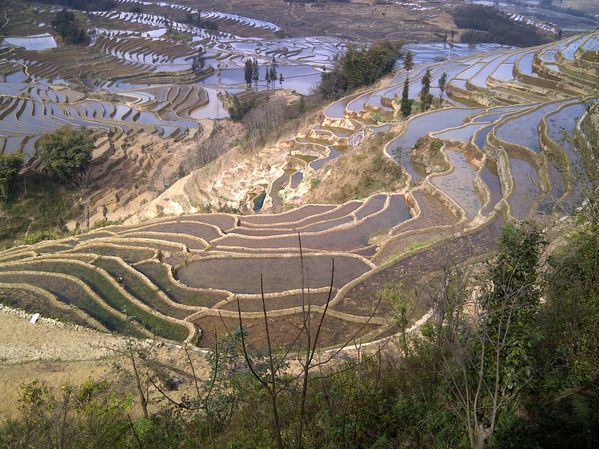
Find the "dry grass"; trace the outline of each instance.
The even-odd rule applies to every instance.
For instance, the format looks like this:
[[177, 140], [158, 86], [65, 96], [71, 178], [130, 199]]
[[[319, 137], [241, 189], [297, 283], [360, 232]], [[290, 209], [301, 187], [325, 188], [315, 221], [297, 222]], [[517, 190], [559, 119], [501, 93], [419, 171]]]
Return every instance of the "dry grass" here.
[[322, 167], [318, 173], [322, 175], [321, 182], [308, 193], [305, 199], [305, 203], [342, 203], [349, 200], [364, 198], [378, 192], [393, 192], [401, 190], [404, 186], [406, 178], [401, 167], [389, 159], [383, 152], [383, 146], [392, 138], [386, 133], [382, 133], [372, 137], [354, 149], [349, 150], [338, 158]]
[[[55, 392], [65, 383], [77, 385], [89, 378], [98, 380], [105, 379], [113, 382], [117, 390], [131, 393], [135, 399], [135, 389], [131, 379], [127, 379], [113, 370], [115, 362], [127, 367], [127, 361], [109, 348], [125, 348], [126, 338], [72, 327], [60, 327], [43, 324], [31, 325], [27, 319], [0, 311], [0, 327], [2, 331], [2, 339], [0, 343], [0, 395], [3, 399], [0, 409], [0, 419], [13, 417], [18, 410], [19, 386], [38, 379]], [[186, 356], [181, 349], [161, 346], [151, 350], [151, 357], [158, 363], [177, 371], [177, 376], [185, 379], [179, 391], [173, 392], [173, 396], [178, 398], [185, 393], [190, 393], [193, 385], [189, 376], [190, 368], [185, 364]], [[191, 352], [197, 374], [202, 379], [208, 378], [207, 365], [202, 354]], [[134, 405], [132, 415], [140, 414], [140, 408]], [[151, 394], [156, 398], [157, 392]]]

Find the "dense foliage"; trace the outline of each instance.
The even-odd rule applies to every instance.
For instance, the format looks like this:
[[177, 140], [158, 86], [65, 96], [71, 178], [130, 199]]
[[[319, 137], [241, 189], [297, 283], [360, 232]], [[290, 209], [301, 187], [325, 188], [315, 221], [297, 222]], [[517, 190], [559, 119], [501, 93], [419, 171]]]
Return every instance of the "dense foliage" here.
[[85, 27], [81, 24], [80, 24], [73, 12], [62, 10], [56, 14], [55, 18], [51, 23], [53, 30], [61, 36], [66, 43], [71, 44], [82, 44], [87, 42], [88, 36]]
[[493, 7], [478, 5], [466, 5], [453, 10], [453, 18], [455, 23], [459, 28], [471, 30], [462, 34], [462, 41], [468, 43], [489, 42], [522, 47], [539, 45], [550, 40], [536, 28], [522, 23], [513, 21], [504, 13]]
[[201, 28], [210, 31], [214, 31], [214, 32], [218, 31], [218, 23], [212, 20], [202, 18], [200, 13], [189, 13], [186, 15], [185, 22], [187, 23]]
[[224, 98], [224, 103], [227, 109], [227, 111], [231, 119], [238, 122], [242, 120], [245, 115], [256, 105], [256, 98], [241, 99], [236, 95], [230, 94], [226, 94]]
[[62, 182], [72, 182], [78, 174], [86, 170], [91, 161], [91, 152], [94, 146], [88, 132], [84, 129], [76, 130], [67, 126], [56, 131], [45, 135], [40, 140], [41, 149], [39, 153], [41, 159], [53, 176]]
[[4, 202], [8, 200], [13, 192], [20, 171], [23, 165], [23, 161], [24, 157], [22, 153], [2, 153], [0, 156], [0, 201]]
[[323, 73], [318, 89], [319, 93], [326, 99], [338, 98], [347, 92], [365, 85], [369, 85], [392, 71], [400, 55], [401, 43], [386, 41], [377, 41], [367, 48], [357, 48], [350, 45], [347, 51], [340, 57], [335, 66], [330, 72]]
[[408, 76], [404, 82], [402, 90], [401, 105], [400, 109], [403, 116], [407, 117], [411, 114], [412, 106], [412, 102], [409, 97], [409, 92], [410, 80]]

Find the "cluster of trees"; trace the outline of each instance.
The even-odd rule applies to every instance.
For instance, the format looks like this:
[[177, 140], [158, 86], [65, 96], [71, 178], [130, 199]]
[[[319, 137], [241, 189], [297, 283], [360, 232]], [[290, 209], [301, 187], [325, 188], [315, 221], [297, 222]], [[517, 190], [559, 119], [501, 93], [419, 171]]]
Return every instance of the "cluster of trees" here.
[[259, 68], [257, 60], [255, 58], [251, 59], [249, 58], [245, 60], [244, 73], [244, 77], [247, 87], [250, 88], [253, 83], [257, 89], [259, 78]]
[[188, 13], [185, 19], [186, 23], [199, 27], [206, 30], [215, 32], [218, 31], [218, 23], [214, 21], [202, 18], [200, 13], [194, 14]]
[[87, 11], [107, 11], [115, 8], [115, 4], [114, 0], [34, 0], [27, 0], [35, 3], [54, 4], [59, 5], [68, 8]]
[[[84, 130], [75, 130], [69, 127], [65, 127], [43, 136], [40, 140], [40, 147], [39, 156], [45, 168], [50, 176], [57, 181], [66, 184], [74, 182], [79, 174], [86, 171], [91, 161], [91, 152], [94, 146], [88, 132]], [[0, 201], [6, 203], [12, 198], [23, 167], [25, 157], [23, 153], [2, 153], [0, 157]]]
[[91, 153], [94, 147], [94, 144], [88, 131], [82, 128], [76, 129], [66, 126], [52, 133], [45, 134], [40, 140], [40, 147], [39, 156], [47, 170], [57, 181], [65, 183], [73, 182], [78, 174], [86, 171], [91, 161]]
[[65, 10], [62, 10], [56, 14], [56, 18], [52, 20], [51, 25], [55, 32], [59, 34], [66, 43], [71, 44], [82, 44], [88, 42], [89, 38], [85, 26], [80, 23], [73, 12]]
[[87, 131], [67, 128], [60, 130], [42, 138], [38, 142], [34, 165], [23, 169], [25, 155], [21, 153], [0, 155], [0, 214], [2, 221], [0, 228], [0, 246], [16, 244], [32, 243], [49, 238], [54, 238], [64, 230], [64, 224], [69, 220], [82, 217], [86, 221], [89, 216], [89, 194], [91, 190], [91, 179], [89, 166], [93, 144], [92, 138]]
[[396, 42], [386, 41], [378, 41], [366, 48], [358, 48], [350, 45], [345, 53], [340, 57], [332, 70], [323, 74], [318, 89], [319, 93], [326, 99], [332, 99], [337, 98], [356, 88], [371, 84], [393, 70], [397, 60], [400, 56], [401, 44]]
[[192, 62], [191, 68], [194, 73], [200, 73], [205, 69], [206, 65], [206, 57], [205, 55], [206, 53], [203, 47], [201, 47], [197, 50], [197, 54], [193, 57]]
[[462, 34], [462, 41], [468, 43], [489, 42], [522, 47], [538, 45], [549, 41], [548, 36], [544, 35], [538, 28], [519, 22], [512, 21], [506, 14], [496, 8], [482, 5], [466, 5], [456, 8], [453, 12], [453, 19], [456, 25], [460, 28], [469, 30]]
[[265, 80], [267, 84], [267, 89], [271, 88], [276, 90], [276, 84], [278, 80], [281, 89], [284, 81], [284, 77], [282, 72], [277, 76], [276, 64], [273, 63], [272, 65], [266, 67]]
[[[400, 103], [400, 111], [405, 118], [412, 114], [413, 100], [409, 98], [410, 79], [409, 74], [414, 65], [412, 52], [408, 51], [404, 57], [404, 67], [408, 73], [404, 82]], [[427, 69], [421, 80], [421, 88], [419, 96], [420, 111], [423, 112], [429, 109], [433, 104], [434, 96], [430, 93], [432, 78], [432, 74], [430, 69]], [[440, 92], [439, 99], [442, 101], [444, 93], [446, 89], [448, 80], [448, 74], [444, 71], [437, 81], [438, 87]]]
[[[253, 83], [257, 89], [260, 78], [260, 71], [258, 63], [255, 58], [251, 59], [249, 58], [245, 60], [244, 71], [244, 78], [247, 88], [251, 88]], [[277, 74], [277, 64], [274, 56], [271, 64], [266, 66], [265, 71], [265, 76], [264, 80], [266, 81], [267, 89], [271, 88], [276, 89], [276, 82], [278, 81], [281, 88], [283, 87], [284, 77], [282, 73]]]

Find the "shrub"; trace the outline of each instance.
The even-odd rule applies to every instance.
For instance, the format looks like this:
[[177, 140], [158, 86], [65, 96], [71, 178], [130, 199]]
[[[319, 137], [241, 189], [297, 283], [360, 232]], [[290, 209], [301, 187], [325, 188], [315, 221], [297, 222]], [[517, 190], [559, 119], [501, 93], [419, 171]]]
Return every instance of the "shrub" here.
[[319, 93], [325, 98], [337, 98], [346, 92], [366, 85], [370, 85], [383, 76], [391, 72], [400, 54], [401, 43], [384, 40], [374, 42], [369, 48], [357, 48], [350, 45], [347, 51], [338, 61], [332, 71], [323, 73], [318, 89]]
[[84, 26], [80, 24], [73, 13], [64, 9], [63, 11], [58, 12], [55, 18], [51, 23], [52, 27], [64, 40], [68, 44], [82, 44], [87, 42], [88, 38], [86, 30]]
[[54, 230], [45, 230], [41, 231], [38, 231], [31, 233], [20, 239], [15, 240], [15, 245], [30, 245], [46, 240], [55, 240], [61, 237], [60, 236], [59, 233]]
[[11, 153], [9, 154], [0, 154], [0, 201], [6, 201], [9, 199], [10, 195], [14, 188], [14, 185], [18, 177], [23, 164], [23, 153]]
[[93, 148], [93, 142], [88, 132], [83, 129], [75, 130], [67, 126], [49, 134], [44, 135], [40, 141], [41, 146], [40, 157], [47, 167], [57, 179], [63, 182], [68, 182], [73, 181], [76, 175], [86, 170], [91, 161], [91, 152]]

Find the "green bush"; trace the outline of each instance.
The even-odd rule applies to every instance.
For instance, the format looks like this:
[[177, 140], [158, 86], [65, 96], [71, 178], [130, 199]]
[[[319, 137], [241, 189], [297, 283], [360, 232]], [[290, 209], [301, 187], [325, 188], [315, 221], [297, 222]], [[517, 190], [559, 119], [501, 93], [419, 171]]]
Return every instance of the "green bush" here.
[[21, 169], [23, 165], [24, 155], [21, 153], [2, 153], [0, 156], [0, 201], [7, 201], [14, 191], [15, 184], [18, 178]]
[[61, 182], [72, 182], [78, 174], [86, 170], [91, 161], [91, 153], [94, 147], [93, 142], [88, 132], [83, 129], [75, 130], [68, 125], [52, 133], [44, 135], [40, 140], [41, 147], [40, 158], [53, 175]]
[[79, 23], [73, 12], [65, 10], [62, 10], [56, 14], [55, 18], [51, 23], [52, 27], [64, 40], [68, 44], [85, 44], [89, 39], [85, 27]]
[[350, 45], [346, 53], [342, 55], [333, 69], [329, 72], [324, 72], [317, 90], [323, 98], [329, 99], [338, 98], [347, 92], [360, 87], [371, 84], [392, 71], [400, 55], [401, 43], [384, 40], [374, 42], [369, 48], [360, 48]]
[[42, 230], [33, 232], [27, 235], [22, 238], [15, 240], [15, 245], [31, 245], [42, 241], [49, 240], [55, 240], [60, 238], [61, 236], [57, 231], [53, 230]]

